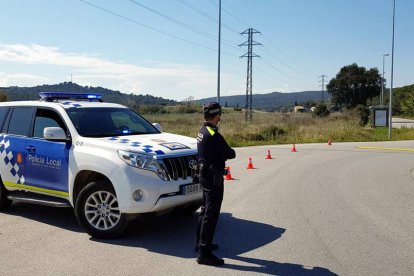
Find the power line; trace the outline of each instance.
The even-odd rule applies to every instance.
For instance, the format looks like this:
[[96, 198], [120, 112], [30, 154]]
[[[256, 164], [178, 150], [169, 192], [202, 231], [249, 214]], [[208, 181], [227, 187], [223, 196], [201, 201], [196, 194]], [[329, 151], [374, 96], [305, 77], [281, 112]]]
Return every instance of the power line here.
[[320, 85], [322, 89], [321, 90], [321, 103], [324, 103], [325, 100], [324, 97], [325, 81], [325, 77], [327, 77], [326, 75], [322, 75], [320, 76], [321, 80], [319, 82], [323, 83]]
[[[251, 26], [245, 22], [230, 12], [224, 8], [221, 9], [230, 16], [233, 17], [233, 18], [241, 23], [246, 26]], [[217, 6], [219, 5], [212, 0], [209, 0], [213, 5]]]
[[[166, 32], [135, 20], [114, 12], [101, 7], [91, 3], [85, 0], [78, 0], [88, 5], [100, 10], [118, 17], [143, 27], [157, 32], [170, 37], [196, 46], [216, 52], [218, 50], [186, 39]], [[238, 56], [223, 51], [222, 53], [233, 57], [237, 57]]]
[[[312, 82], [312, 80], [306, 77], [301, 75], [302, 73], [292, 68], [290, 68], [295, 74], [295, 76], [289, 74], [276, 67], [272, 64], [266, 61], [266, 58], [264, 58], [263, 61], [265, 64], [266, 62], [268, 66], [281, 73], [287, 77], [289, 78], [293, 78], [297, 79], [298, 78], [302, 80], [304, 82], [308, 83]], [[280, 59], [273, 55], [276, 58], [285, 66], [287, 66], [287, 65], [283, 63]], [[274, 54], [265, 48], [262, 49], [264, 50], [266, 49], [268, 53], [272, 54]]]
[[240, 57], [241, 58], [247, 57], [247, 70], [246, 93], [245, 116], [245, 121], [250, 120], [251, 122], [252, 118], [252, 89], [253, 91], [252, 82], [252, 58], [255, 57], [261, 57], [253, 53], [253, 46], [257, 45], [261, 45], [260, 43], [253, 41], [253, 35], [256, 34], [261, 33], [253, 28], [249, 28], [240, 34], [244, 35], [247, 34], [248, 36], [248, 41], [241, 44], [238, 46], [247, 46], [248, 48], [248, 52]]
[[[263, 37], [267, 42], [268, 40], [269, 44], [277, 50], [288, 59], [293, 63], [297, 65], [298, 66], [300, 66], [300, 64], [299, 64], [292, 58], [287, 54], [280, 48], [273, 43], [267, 36], [263, 35]], [[314, 72], [313, 72], [312, 73], [316, 75], [318, 74]]]
[[273, 80], [277, 80], [276, 79], [280, 82], [284, 82], [284, 81], [278, 78], [273, 74], [272, 74], [258, 66], [257, 64], [255, 67], [255, 68], [263, 73], [268, 77], [269, 77]]
[[[191, 9], [208, 19], [216, 23], [218, 23], [218, 21], [213, 17], [199, 9], [184, 0], [177, 0], [177, 1]], [[237, 34], [239, 34], [239, 32], [233, 28], [225, 24], [221, 23], [222, 26], [227, 29]]]
[[283, 65], [293, 71], [297, 73], [299, 73], [299, 71], [297, 71], [297, 70], [286, 63], [280, 58], [277, 56], [267, 48], [265, 47], [262, 48], [262, 49], [267, 52], [267, 53], [275, 58]]
[[[215, 41], [217, 41], [217, 38], [213, 35], [211, 34], [194, 27], [183, 22], [158, 11], [134, 0], [128, 0], [132, 3], [145, 9], [162, 17], [163, 18], [168, 20], [174, 23], [190, 30], [206, 37]], [[231, 47], [236, 48], [232, 42], [223, 39], [223, 41], [227, 46]]]
[[[276, 49], [283, 55], [293, 63], [300, 67], [302, 66], [298, 63], [281, 49], [272, 42], [266, 35], [262, 34], [263, 38], [268, 41], [270, 45]], [[298, 73], [303, 73], [308, 74], [308, 75], [313, 77], [319, 73], [316, 73], [311, 70], [306, 71], [300, 71], [289, 65], [279, 58], [277, 58], [283, 65], [294, 71]], [[250, 24], [249, 24], [244, 21], [229, 11], [223, 8], [223, 11], [229, 15], [242, 24], [248, 26], [252, 25]], [[214, 0], [209, 0], [210, 3], [217, 6], [217, 2], [216, 4]], [[278, 70], [279, 72], [279, 69], [275, 69]]]
[[277, 71], [282, 74], [286, 77], [289, 78], [293, 78], [293, 77], [287, 74], [287, 73], [276, 67], [272, 64], [264, 59], [262, 59], [262, 62], [274, 70]]
[[[267, 51], [268, 51], [282, 64], [293, 71], [297, 72], [298, 73], [306, 73], [310, 76], [314, 77], [314, 76], [318, 74], [313, 72], [311, 73], [306, 71], [300, 71], [291, 66], [286, 63], [281, 59], [274, 54], [268, 49], [264, 47]], [[281, 49], [272, 42], [266, 35], [262, 34], [263, 38], [267, 40], [271, 46], [278, 50], [278, 51], [292, 62], [298, 66], [300, 67], [300, 65], [292, 58], [288, 55]], [[223, 11], [235, 19], [242, 24], [248, 26], [250, 25], [229, 11], [223, 8]], [[212, 0], [208, 1], [217, 6], [217, 4]], [[273, 64], [272, 67], [276, 70], [282, 72], [278, 69], [274, 68]], [[307, 80], [303, 79], [308, 82], [311, 80]], [[284, 72], [281, 73], [286, 75]]]

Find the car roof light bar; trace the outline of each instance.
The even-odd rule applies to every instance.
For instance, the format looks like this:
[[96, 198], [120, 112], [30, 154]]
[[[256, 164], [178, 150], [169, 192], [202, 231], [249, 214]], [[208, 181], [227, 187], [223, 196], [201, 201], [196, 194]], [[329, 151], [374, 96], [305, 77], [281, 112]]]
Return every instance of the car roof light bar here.
[[39, 95], [41, 99], [39, 100], [43, 101], [47, 101], [50, 102], [56, 100], [66, 99], [81, 100], [85, 100], [94, 101], [94, 100], [102, 102], [102, 96], [101, 94], [91, 93], [76, 93], [56, 92], [40, 92]]

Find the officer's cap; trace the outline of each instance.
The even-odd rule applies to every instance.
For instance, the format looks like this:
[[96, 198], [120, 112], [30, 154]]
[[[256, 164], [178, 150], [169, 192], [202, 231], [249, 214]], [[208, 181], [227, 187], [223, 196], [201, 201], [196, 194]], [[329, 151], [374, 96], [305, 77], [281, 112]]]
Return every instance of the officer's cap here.
[[203, 113], [205, 117], [213, 117], [218, 114], [220, 114], [222, 113], [222, 109], [219, 103], [215, 102], [209, 102], [203, 106]]

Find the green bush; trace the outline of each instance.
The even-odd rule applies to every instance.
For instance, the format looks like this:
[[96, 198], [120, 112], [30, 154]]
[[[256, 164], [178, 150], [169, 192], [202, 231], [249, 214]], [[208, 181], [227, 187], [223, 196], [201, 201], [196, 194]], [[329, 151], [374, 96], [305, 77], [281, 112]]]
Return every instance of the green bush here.
[[157, 105], [142, 105], [135, 109], [141, 114], [162, 114], [167, 113], [167, 112], [164, 107], [165, 106]]
[[188, 113], [186, 114], [197, 113], [201, 111], [201, 110], [200, 106], [189, 104], [185, 105], [182, 105], [178, 106], [178, 113]]
[[330, 113], [329, 109], [328, 109], [326, 104], [321, 103], [321, 104], [316, 105], [315, 111], [313, 113], [314, 116], [321, 117], [327, 117], [331, 114]]
[[363, 105], [357, 105], [355, 109], [358, 117], [359, 119], [359, 124], [360, 126], [364, 126], [368, 123], [370, 114], [370, 112], [369, 108]]
[[285, 133], [285, 131], [277, 126], [272, 125], [267, 127], [266, 127], [262, 133], [262, 136], [266, 139], [272, 139], [278, 136], [284, 135]]
[[2, 91], [0, 91], [0, 102], [6, 102], [8, 101], [8, 97], [6, 93]]

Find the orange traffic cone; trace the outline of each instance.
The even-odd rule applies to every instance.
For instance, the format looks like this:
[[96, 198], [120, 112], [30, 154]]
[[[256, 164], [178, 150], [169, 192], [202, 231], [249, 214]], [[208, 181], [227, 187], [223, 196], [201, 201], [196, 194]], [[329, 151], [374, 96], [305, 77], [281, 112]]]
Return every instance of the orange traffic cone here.
[[295, 145], [296, 144], [293, 144], [293, 148], [292, 148], [291, 152], [297, 152]]
[[265, 159], [273, 159], [271, 155], [270, 150], [268, 150], [267, 154]]
[[328, 145], [332, 145], [332, 141], [331, 138], [329, 138], [328, 143]]
[[252, 161], [252, 158], [249, 158], [249, 162], [247, 168], [248, 169], [254, 169]]
[[234, 179], [231, 174], [230, 167], [229, 165], [226, 169], [227, 171], [227, 172], [224, 179], [227, 180], [234, 180]]

